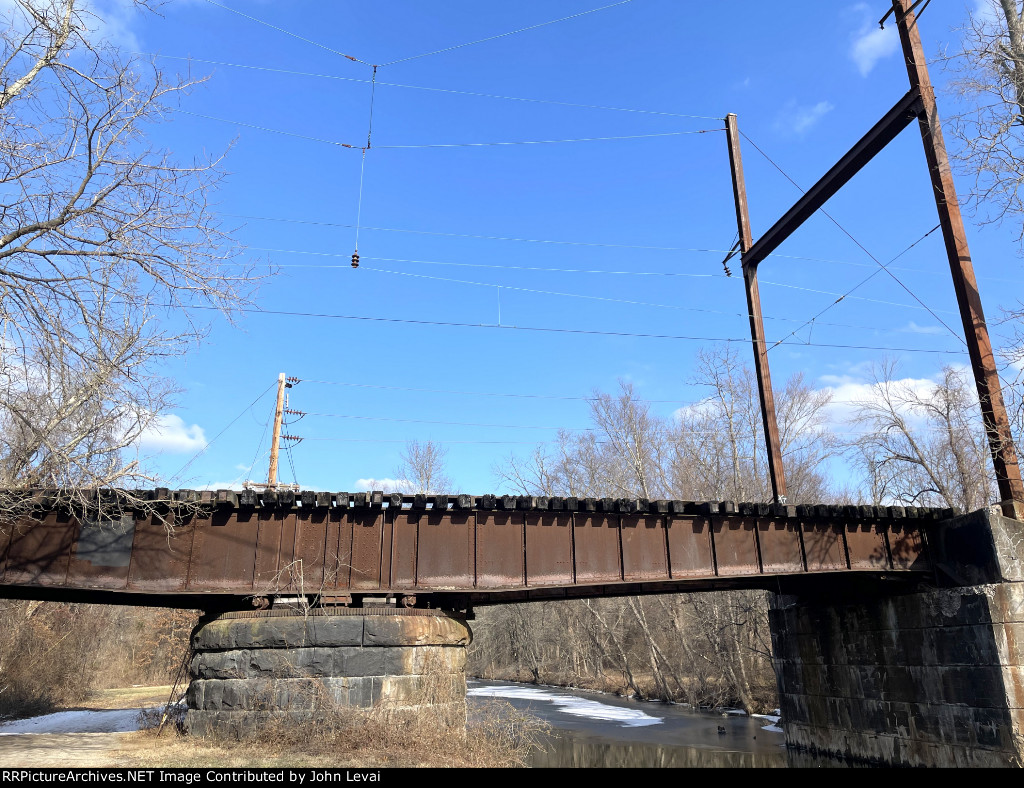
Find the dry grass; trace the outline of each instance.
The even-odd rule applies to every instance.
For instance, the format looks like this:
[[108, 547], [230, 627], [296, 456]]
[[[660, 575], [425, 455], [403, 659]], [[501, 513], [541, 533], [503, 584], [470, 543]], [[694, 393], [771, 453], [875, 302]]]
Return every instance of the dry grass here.
[[141, 708], [162, 706], [166, 704], [172, 689], [171, 684], [161, 686], [146, 686], [111, 689], [94, 690], [76, 707], [82, 709], [103, 710]]
[[298, 767], [309, 768], [332, 767], [368, 768], [405, 767], [504, 768], [525, 766], [531, 751], [540, 744], [548, 726], [504, 703], [493, 703], [474, 713], [472, 721], [467, 724], [445, 712], [388, 710], [383, 708], [363, 711], [322, 703], [309, 722], [293, 722], [270, 716], [243, 742], [231, 737], [201, 738], [188, 736], [167, 725], [159, 735], [154, 727], [125, 736], [121, 750], [113, 756], [118, 766], [129, 768], [159, 767], [172, 768], [213, 767]]

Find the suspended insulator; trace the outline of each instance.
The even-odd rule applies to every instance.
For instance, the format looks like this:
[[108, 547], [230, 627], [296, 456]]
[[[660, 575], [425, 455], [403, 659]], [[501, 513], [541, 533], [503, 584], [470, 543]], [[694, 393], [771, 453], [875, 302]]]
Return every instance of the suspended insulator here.
[[358, 249], [352, 254], [351, 263], [351, 267], [355, 269], [359, 267], [359, 263], [360, 257], [359, 259]]
[[293, 376], [287, 377], [287, 381], [291, 383], [296, 384], [300, 383], [302, 381], [298, 378]]

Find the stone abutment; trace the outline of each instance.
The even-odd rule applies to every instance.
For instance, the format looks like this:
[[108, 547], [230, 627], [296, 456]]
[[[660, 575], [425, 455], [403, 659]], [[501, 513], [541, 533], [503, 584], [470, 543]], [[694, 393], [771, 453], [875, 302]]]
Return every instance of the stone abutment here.
[[1024, 592], [1022, 524], [985, 510], [941, 524], [928, 534], [939, 587], [906, 594], [865, 598], [777, 595], [771, 601], [770, 618], [783, 725], [788, 745], [813, 752], [888, 765], [948, 767], [1021, 766], [1024, 761]]
[[332, 711], [381, 709], [398, 713], [430, 711], [444, 714], [445, 719], [465, 719], [465, 648], [472, 637], [465, 621], [436, 611], [391, 609], [346, 609], [326, 614], [322, 608], [305, 613], [265, 611], [227, 614], [202, 620], [192, 635], [194, 654], [190, 669], [191, 681], [187, 694], [186, 730], [195, 735], [219, 734], [242, 739], [252, 735], [266, 722], [287, 716], [301, 723]]

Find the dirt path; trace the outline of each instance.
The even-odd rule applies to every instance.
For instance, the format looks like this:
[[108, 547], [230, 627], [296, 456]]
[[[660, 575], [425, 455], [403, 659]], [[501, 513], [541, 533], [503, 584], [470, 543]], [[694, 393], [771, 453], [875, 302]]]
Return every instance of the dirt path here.
[[171, 687], [146, 687], [99, 691], [80, 707], [41, 717], [0, 725], [0, 767], [108, 767], [118, 765], [115, 757], [128, 731], [136, 727], [134, 711], [164, 705], [167, 701]]
[[88, 767], [108, 767], [117, 765], [112, 755], [119, 749], [124, 733], [64, 733], [60, 734], [20, 734], [0, 736], [0, 767], [17, 768]]

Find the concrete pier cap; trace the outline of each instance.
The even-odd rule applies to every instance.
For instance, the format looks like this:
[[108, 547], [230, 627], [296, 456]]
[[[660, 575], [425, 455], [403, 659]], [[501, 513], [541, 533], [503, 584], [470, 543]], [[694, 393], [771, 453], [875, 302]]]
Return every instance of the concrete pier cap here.
[[192, 735], [212, 735], [243, 739], [257, 734], [261, 726], [287, 717], [299, 723], [314, 720], [326, 713], [350, 710], [382, 710], [389, 713], [414, 714], [429, 711], [464, 727], [466, 714], [465, 650], [472, 636], [465, 619], [441, 611], [418, 609], [315, 608], [307, 611], [278, 610], [226, 613], [203, 618], [192, 633], [193, 648], [184, 729]]

